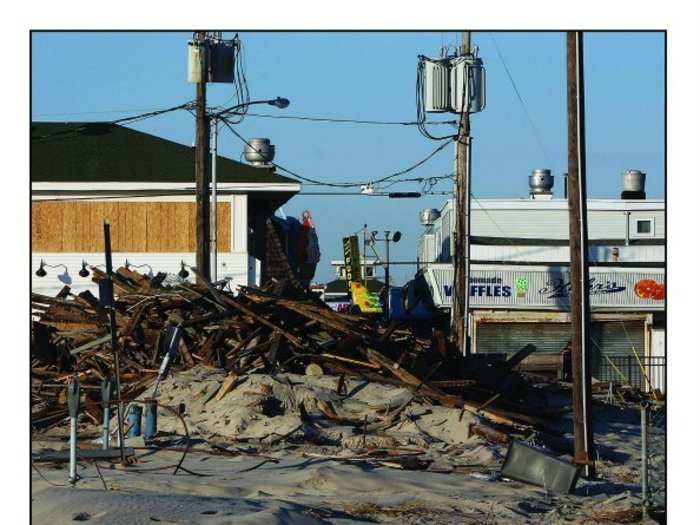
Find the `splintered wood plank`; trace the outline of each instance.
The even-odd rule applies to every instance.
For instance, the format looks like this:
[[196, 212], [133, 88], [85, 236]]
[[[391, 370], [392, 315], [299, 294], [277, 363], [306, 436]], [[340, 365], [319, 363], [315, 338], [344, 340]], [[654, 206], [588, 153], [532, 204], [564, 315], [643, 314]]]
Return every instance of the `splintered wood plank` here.
[[217, 402], [222, 400], [233, 388], [239, 375], [231, 371], [226, 378], [225, 378], [215, 396], [213, 399], [213, 401]]

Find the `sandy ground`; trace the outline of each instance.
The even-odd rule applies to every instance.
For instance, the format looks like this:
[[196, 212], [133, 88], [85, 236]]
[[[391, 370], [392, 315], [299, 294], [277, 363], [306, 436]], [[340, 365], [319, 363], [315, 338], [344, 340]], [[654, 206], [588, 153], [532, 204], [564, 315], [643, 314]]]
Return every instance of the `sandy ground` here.
[[[225, 376], [207, 369], [196, 369], [167, 380], [161, 390], [161, 402], [171, 405], [186, 404], [185, 417], [194, 441], [194, 450], [188, 454], [183, 465], [190, 472], [172, 473], [182, 453], [174, 451], [137, 449], [138, 461], [128, 468], [99, 462], [104, 485], [93, 463], [81, 463], [78, 472], [82, 479], [73, 487], [67, 486], [67, 465], [35, 464], [48, 481], [32, 470], [32, 517], [35, 524], [56, 524], [86, 521], [97, 524], [151, 524], [155, 523], [206, 524], [335, 524], [360, 523], [443, 524], [596, 523], [585, 519], [603, 505], [638, 505], [639, 423], [635, 412], [596, 406], [596, 441], [601, 458], [598, 464], [599, 481], [579, 481], [575, 495], [548, 495], [542, 487], [497, 478], [506, 448], [490, 445], [477, 436], [467, 437], [468, 413], [460, 420], [458, 410], [410, 404], [397, 424], [382, 433], [376, 446], [423, 449], [422, 457], [433, 460], [428, 470], [404, 470], [365, 461], [338, 461], [326, 456], [357, 457], [359, 438], [343, 420], [367, 419], [369, 424], [403, 402], [410, 393], [401, 388], [350, 381], [347, 396], [335, 395], [336, 378], [248, 376], [220, 401], [213, 399]], [[308, 429], [293, 406], [302, 402], [311, 417], [316, 418], [319, 399], [331, 405], [341, 419], [333, 424], [320, 417], [316, 429]], [[46, 448], [65, 449], [65, 439], [45, 437], [32, 443], [33, 453]], [[159, 412], [159, 429], [164, 435], [178, 430], [178, 421]], [[228, 455], [212, 455], [212, 445], [228, 449]], [[563, 430], [570, 429], [571, 421], [564, 417], [557, 423]], [[308, 444], [310, 430], [318, 443], [319, 431], [324, 444]], [[276, 441], [280, 435], [290, 433], [288, 442]], [[139, 446], [141, 438], [133, 438], [128, 444]], [[170, 442], [170, 446], [182, 445], [182, 439]], [[86, 439], [82, 446], [96, 446]]]

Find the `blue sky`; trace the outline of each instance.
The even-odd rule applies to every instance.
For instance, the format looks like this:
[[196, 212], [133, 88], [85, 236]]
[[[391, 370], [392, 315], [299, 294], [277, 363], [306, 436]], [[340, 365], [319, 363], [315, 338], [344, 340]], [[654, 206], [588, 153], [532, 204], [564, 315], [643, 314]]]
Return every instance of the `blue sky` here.
[[[458, 44], [457, 32], [392, 33], [257, 33], [240, 33], [245, 48], [246, 72], [252, 100], [286, 96], [292, 103], [286, 111], [260, 105], [256, 110], [266, 113], [363, 119], [411, 121], [415, 119], [415, 80], [417, 55], [437, 56], [441, 46]], [[472, 194], [484, 198], [526, 196], [527, 176], [533, 168], [550, 168], [556, 176], [566, 171], [565, 33], [476, 33], [472, 36], [487, 69], [487, 106], [484, 112], [472, 116], [473, 152]], [[194, 98], [194, 85], [186, 82], [186, 44], [190, 33], [34, 33], [32, 39], [32, 118], [36, 120], [110, 120], [152, 109], [173, 106]], [[619, 33], [587, 33], [585, 37], [587, 153], [589, 197], [613, 198], [619, 195], [621, 171], [632, 167], [647, 172], [647, 197], [664, 198], [664, 37], [662, 33]], [[370, 181], [415, 163], [438, 146], [410, 126], [374, 126], [256, 118], [249, 115], [236, 129], [245, 137], [270, 137], [277, 148], [277, 162], [305, 176], [326, 181]], [[317, 272], [317, 280], [331, 279], [330, 259], [341, 257], [341, 238], [367, 224], [371, 230], [402, 230], [404, 238], [392, 248], [392, 259], [414, 260], [419, 232], [418, 212], [425, 207], [442, 207], [445, 195], [403, 200], [370, 197], [297, 196], [283, 207], [288, 215], [299, 215], [305, 208], [312, 210], [321, 242], [322, 260]], [[178, 112], [133, 124], [134, 128], [188, 145], [194, 141], [194, 120], [188, 112]], [[444, 175], [454, 171], [452, 144], [412, 174], [416, 176]], [[243, 147], [239, 139], [223, 130], [219, 140], [220, 153], [238, 160]], [[217, 105], [230, 99], [230, 85], [209, 86], [209, 104]], [[535, 132], [512, 86], [494, 44], [495, 39], [534, 124]], [[408, 267], [391, 272], [400, 283], [411, 276]], [[420, 186], [408, 184], [393, 189], [416, 192]], [[555, 193], [561, 197], [561, 177], [555, 178]], [[452, 185], [446, 180], [435, 189], [448, 191]], [[439, 126], [434, 133], [444, 133], [446, 126]], [[306, 191], [327, 191], [306, 186]]]

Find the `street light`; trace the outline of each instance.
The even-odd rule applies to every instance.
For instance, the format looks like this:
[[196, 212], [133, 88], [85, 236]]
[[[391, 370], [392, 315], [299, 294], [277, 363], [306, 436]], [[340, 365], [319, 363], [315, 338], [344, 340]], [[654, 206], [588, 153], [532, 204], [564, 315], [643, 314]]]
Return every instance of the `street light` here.
[[210, 114], [211, 126], [211, 152], [212, 158], [211, 165], [212, 203], [210, 215], [210, 240], [211, 278], [213, 282], [217, 281], [217, 253], [218, 249], [217, 244], [217, 178], [216, 169], [218, 153], [218, 131], [219, 119], [224, 118], [228, 115], [234, 113], [239, 109], [253, 105], [266, 104], [274, 106], [280, 109], [287, 108], [290, 104], [289, 99], [277, 96], [275, 99], [266, 100], [252, 101], [230, 107], [219, 112], [213, 112]]
[[385, 243], [385, 291], [386, 295], [385, 302], [385, 309], [388, 317], [389, 313], [388, 305], [390, 292], [390, 273], [389, 264], [390, 259], [389, 252], [390, 241], [396, 243], [400, 241], [402, 235], [401, 232], [397, 231], [394, 232], [391, 238], [389, 236], [392, 232], [388, 230], [384, 230], [385, 235], [384, 239]]

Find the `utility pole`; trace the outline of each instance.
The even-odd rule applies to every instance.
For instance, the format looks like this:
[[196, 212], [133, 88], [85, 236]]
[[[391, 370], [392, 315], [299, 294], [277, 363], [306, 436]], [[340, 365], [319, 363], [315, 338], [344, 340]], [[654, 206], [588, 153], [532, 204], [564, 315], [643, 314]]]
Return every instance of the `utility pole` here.
[[567, 32], [567, 97], [568, 119], [568, 200], [569, 213], [571, 304], [574, 431], [574, 463], [583, 466], [584, 475], [590, 478], [595, 476], [593, 453], [594, 446], [591, 407], [590, 322], [588, 250], [585, 144], [583, 50], [583, 33], [578, 32]]
[[[208, 163], [210, 126], [206, 108], [206, 84], [207, 79], [206, 68], [196, 86], [196, 137], [195, 160], [196, 204], [196, 264], [198, 275], [210, 282], [210, 247], [209, 243], [210, 225], [210, 213], [209, 198], [210, 176]], [[203, 31], [197, 31], [194, 39], [206, 47], [207, 43], [207, 33]], [[205, 58], [205, 68], [209, 67]]]
[[210, 280], [217, 281], [218, 269], [218, 247], [217, 243], [218, 229], [218, 201], [217, 167], [218, 145], [218, 118], [212, 115], [211, 119], [211, 182], [212, 189], [210, 229], [210, 247], [211, 269]]
[[[469, 255], [469, 201], [470, 191], [471, 145], [469, 111], [469, 94], [465, 91], [465, 99], [462, 103], [456, 149], [455, 221], [454, 264], [454, 275], [452, 309], [452, 332], [455, 343], [459, 351], [466, 355], [469, 351], [469, 295], [468, 291]], [[462, 34], [462, 43], [460, 52], [462, 56], [471, 54], [471, 33], [465, 30]]]

